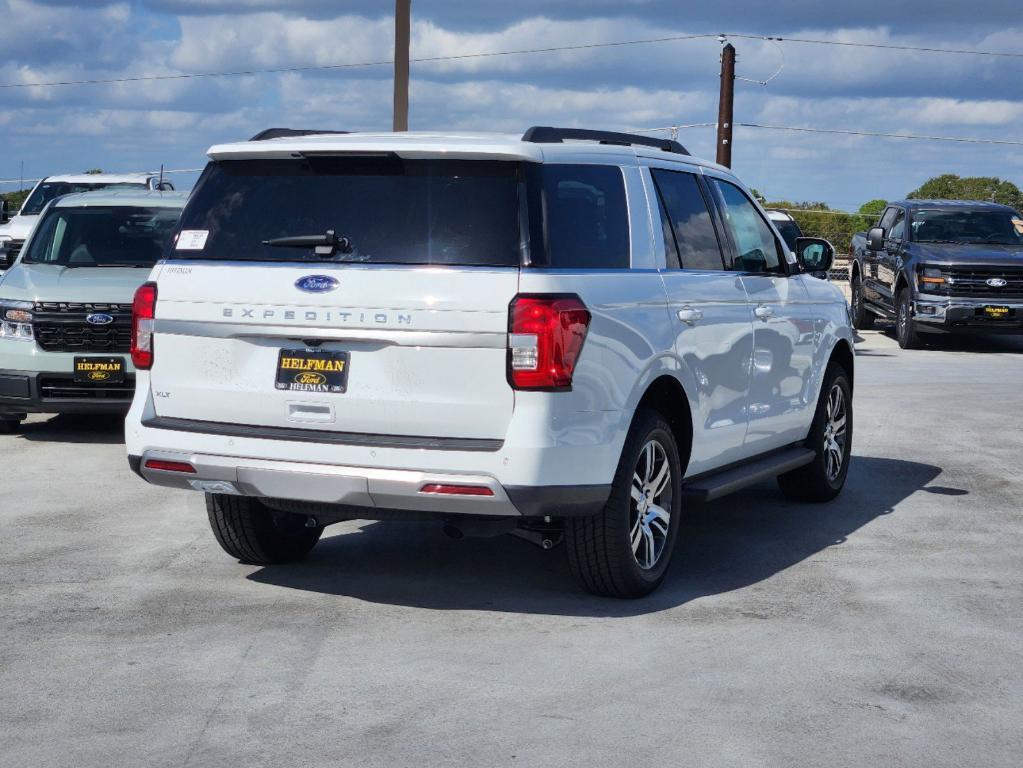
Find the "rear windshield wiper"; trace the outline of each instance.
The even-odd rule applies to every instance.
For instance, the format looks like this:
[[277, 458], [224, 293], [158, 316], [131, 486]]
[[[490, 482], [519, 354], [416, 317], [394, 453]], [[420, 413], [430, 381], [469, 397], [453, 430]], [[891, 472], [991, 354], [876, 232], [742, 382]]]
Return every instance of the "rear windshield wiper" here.
[[262, 241], [263, 245], [274, 247], [314, 247], [316, 256], [329, 259], [337, 254], [350, 254], [353, 250], [352, 242], [348, 237], [336, 234], [335, 230], [330, 229], [321, 235], [303, 235], [275, 238]]

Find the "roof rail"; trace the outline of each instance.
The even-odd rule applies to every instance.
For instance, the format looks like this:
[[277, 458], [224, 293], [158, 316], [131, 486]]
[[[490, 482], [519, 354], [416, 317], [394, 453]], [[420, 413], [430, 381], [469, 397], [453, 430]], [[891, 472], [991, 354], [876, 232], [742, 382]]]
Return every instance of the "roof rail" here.
[[534, 143], [562, 143], [566, 139], [585, 141], [593, 141], [608, 145], [653, 147], [663, 151], [686, 155], [691, 154], [676, 140], [644, 136], [636, 134], [586, 129], [535, 126], [528, 129], [522, 136], [522, 141]]
[[321, 134], [345, 134], [349, 133], [348, 131], [326, 130], [297, 129], [285, 128], [268, 128], [258, 133], [249, 139], [249, 141], [259, 141], [277, 138], [303, 136]]

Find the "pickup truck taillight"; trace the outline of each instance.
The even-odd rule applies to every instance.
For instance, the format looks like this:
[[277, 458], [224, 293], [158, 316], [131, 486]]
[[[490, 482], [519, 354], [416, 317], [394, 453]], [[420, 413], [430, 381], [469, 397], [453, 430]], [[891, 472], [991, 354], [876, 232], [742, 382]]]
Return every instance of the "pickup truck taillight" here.
[[511, 302], [509, 316], [508, 379], [513, 388], [523, 390], [566, 390], [571, 388], [574, 369], [587, 335], [591, 314], [577, 295], [540, 295], [519, 295]]
[[153, 363], [153, 334], [155, 319], [155, 306], [157, 298], [157, 284], [149, 282], [144, 284], [138, 288], [134, 296], [132, 314], [131, 356], [132, 362], [136, 369], [143, 370], [149, 370]]

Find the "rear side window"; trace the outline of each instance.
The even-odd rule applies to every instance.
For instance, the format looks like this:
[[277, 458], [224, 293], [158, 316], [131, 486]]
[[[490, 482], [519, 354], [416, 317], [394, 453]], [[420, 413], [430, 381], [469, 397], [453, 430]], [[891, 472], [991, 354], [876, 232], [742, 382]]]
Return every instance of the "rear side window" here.
[[[445, 265], [519, 266], [522, 235], [519, 211], [521, 168], [516, 162], [441, 160], [407, 160], [391, 155], [373, 156], [316, 156], [290, 160], [241, 160], [214, 162], [207, 167], [182, 215], [181, 230], [190, 232], [190, 239], [180, 240], [169, 254], [175, 258], [277, 261], [318, 261], [312, 240], [333, 231], [335, 237], [348, 238], [349, 246], [334, 253], [333, 260], [366, 263]], [[284, 238], [302, 238], [303, 242], [290, 245]]]
[[[717, 237], [707, 204], [696, 177], [690, 173], [653, 169], [652, 173], [670, 224], [666, 238], [672, 238], [683, 269], [723, 271], [724, 265]], [[668, 250], [670, 255], [672, 247], [669, 243]]]
[[530, 242], [531, 261], [533, 265], [564, 269], [627, 269], [630, 264], [630, 247], [628, 213], [623, 174], [617, 166], [546, 164], [530, 167], [527, 176], [529, 180], [531, 233]]

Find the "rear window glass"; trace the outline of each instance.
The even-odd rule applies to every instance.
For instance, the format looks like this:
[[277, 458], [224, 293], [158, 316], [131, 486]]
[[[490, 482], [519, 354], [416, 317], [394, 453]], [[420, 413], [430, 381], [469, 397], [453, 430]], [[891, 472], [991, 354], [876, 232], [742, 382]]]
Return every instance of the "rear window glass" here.
[[136, 183], [117, 183], [113, 184], [100, 182], [89, 183], [49, 182], [44, 181], [37, 186], [26, 200], [20, 212], [24, 215], [38, 215], [49, 202], [64, 195], [87, 192], [102, 189], [135, 189], [146, 188], [146, 184], [142, 182]]
[[[623, 175], [618, 166], [545, 164], [531, 168], [529, 175], [531, 204], [530, 219], [534, 224], [530, 242], [531, 261], [533, 265], [567, 269], [624, 269], [630, 266], [629, 223]], [[534, 225], [543, 221], [542, 231]]]
[[171, 239], [181, 211], [176, 208], [107, 207], [92, 206], [88, 207], [52, 207], [31, 238], [30, 248], [22, 260], [27, 263], [45, 263], [71, 267], [151, 267], [160, 257], [165, 247]]
[[[408, 160], [387, 156], [310, 157], [292, 160], [244, 160], [210, 163], [196, 187], [182, 217], [181, 230], [188, 233], [169, 254], [174, 258], [294, 261], [333, 259], [340, 261], [404, 264], [514, 266], [520, 264], [522, 236], [519, 197], [520, 168], [518, 163], [444, 160]], [[302, 238], [307, 241], [323, 237], [330, 230], [349, 244], [328, 257], [315, 255], [315, 245], [281, 243], [281, 238]]]

